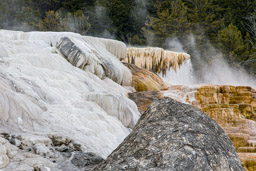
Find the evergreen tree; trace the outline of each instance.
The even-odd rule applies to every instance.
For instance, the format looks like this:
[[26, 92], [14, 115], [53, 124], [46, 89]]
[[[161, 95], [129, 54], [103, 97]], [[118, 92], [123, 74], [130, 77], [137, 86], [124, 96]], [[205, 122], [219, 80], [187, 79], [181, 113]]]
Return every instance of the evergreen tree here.
[[129, 38], [129, 42], [130, 44], [139, 45], [143, 45], [145, 44], [145, 40], [142, 33], [141, 35], [141, 32], [142, 28], [145, 27], [145, 22], [147, 18], [148, 14], [153, 15], [154, 9], [155, 0], [146, 0], [148, 1], [140, 0], [134, 0], [131, 11], [130, 17], [130, 21], [132, 24], [132, 29]]
[[218, 39], [220, 49], [227, 55], [227, 59], [231, 62], [233, 57], [236, 61], [240, 61], [239, 56], [240, 55], [241, 55], [244, 49], [244, 46], [241, 32], [237, 27], [232, 24], [229, 25], [229, 26], [219, 31], [217, 37], [217, 41]]
[[[229, 61], [234, 60], [245, 66], [249, 70], [256, 73], [254, 64], [256, 61], [256, 29], [255, 10], [256, 0], [237, 0], [233, 1], [227, 0], [127, 0], [89, 0], [85, 1], [81, 0], [0, 0], [0, 28], [28, 31], [32, 30], [55, 31], [69, 31], [101, 37], [114, 38], [129, 43], [133, 44], [157, 46], [168, 48], [166, 41], [169, 38], [175, 36], [182, 42], [184, 49], [191, 55], [195, 69], [201, 65], [199, 60], [203, 60], [208, 63], [214, 55], [210, 56], [214, 52], [216, 47], [224, 53]], [[192, 35], [194, 41], [190, 41], [186, 36], [191, 34]], [[193, 47], [198, 50], [193, 50]], [[197, 61], [197, 56], [200, 56]]]
[[107, 13], [109, 16], [113, 24], [114, 27], [115, 25], [116, 32], [115, 34], [117, 39], [121, 40], [125, 42], [128, 42], [130, 35], [131, 37], [131, 33], [133, 30], [133, 26], [132, 28], [133, 23], [131, 23], [130, 17], [132, 6], [134, 0], [110, 0], [106, 5], [107, 9]]
[[110, 17], [109, 16], [107, 8], [108, 1], [100, 0], [96, 2], [94, 7], [90, 9], [87, 9], [87, 13], [89, 17], [89, 23], [91, 23], [91, 28], [88, 32], [89, 35], [108, 38], [116, 38], [112, 35], [115, 35], [116, 30]]
[[60, 18], [58, 13], [51, 10], [51, 11], [46, 12], [46, 15], [44, 19], [39, 22], [39, 29], [43, 31], [61, 31], [65, 30], [65, 26], [62, 24], [64, 24], [61, 18]]
[[9, 29], [15, 29], [19, 24], [20, 26], [20, 22], [18, 18], [21, 11], [25, 4], [25, 1], [23, 0], [1, 0], [0, 3], [0, 24], [2, 28]]
[[60, 0], [32, 0], [32, 8], [37, 9], [39, 10], [41, 15], [44, 17], [47, 15], [47, 12], [52, 11], [58, 11], [62, 6], [62, 1]]
[[181, 0], [168, 0], [164, 1], [158, 1], [157, 6], [157, 16], [155, 17], [149, 17], [147, 22], [146, 23], [146, 27], [143, 28], [143, 33], [144, 35], [147, 39], [149, 44], [156, 46], [160, 46], [167, 47], [166, 43], [166, 39], [169, 37], [177, 36], [182, 39], [186, 34], [186, 33], [189, 29], [190, 24], [188, 23], [187, 18], [187, 8]]
[[66, 30], [69, 31], [73, 32], [77, 32], [84, 35], [88, 32], [91, 27], [91, 25], [88, 20], [88, 16], [85, 16], [84, 12], [81, 10], [79, 10], [73, 13], [68, 13], [65, 18], [65, 22]]
[[[21, 11], [18, 14], [18, 18], [17, 16], [18, 21], [22, 24], [24, 24], [24, 29], [20, 28], [18, 28], [24, 31], [38, 30], [38, 24], [40, 19], [40, 15], [39, 11], [36, 10], [28, 6], [25, 7], [23, 7]], [[26, 27], [28, 28], [25, 28]]]
[[63, 8], [69, 11], [69, 12], [73, 13], [79, 10], [83, 10], [84, 8], [89, 7], [91, 8], [94, 7], [95, 3], [95, 0], [85, 0], [87, 1], [81, 0], [62, 0], [61, 3], [62, 8]]
[[256, 1], [254, 0], [232, 0], [234, 1], [228, 0], [215, 0], [214, 3], [215, 4], [222, 8], [219, 12], [219, 14], [221, 14], [224, 19], [224, 24], [227, 25], [231, 23], [233, 23], [242, 33], [242, 35], [245, 35], [247, 31], [245, 27], [243, 27], [244, 16], [245, 18], [255, 11]]
[[188, 14], [189, 22], [193, 24], [190, 26], [192, 26], [194, 34], [201, 35], [206, 34], [204, 35], [210, 38], [214, 37], [217, 33], [223, 26], [223, 18], [220, 12], [223, 9], [217, 5], [213, 4], [215, 0], [184, 0], [186, 6], [188, 6]]

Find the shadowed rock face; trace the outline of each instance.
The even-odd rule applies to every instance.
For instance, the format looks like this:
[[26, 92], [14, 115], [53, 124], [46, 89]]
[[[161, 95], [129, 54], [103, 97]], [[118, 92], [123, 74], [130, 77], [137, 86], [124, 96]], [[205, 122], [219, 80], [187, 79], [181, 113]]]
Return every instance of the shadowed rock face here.
[[165, 98], [152, 104], [140, 119], [130, 135], [123, 142], [107, 159], [93, 170], [133, 170], [137, 169], [142, 170], [219, 170], [243, 170], [237, 154], [231, 141], [221, 128], [209, 117], [205, 114], [189, 105], [178, 102], [169, 98]]

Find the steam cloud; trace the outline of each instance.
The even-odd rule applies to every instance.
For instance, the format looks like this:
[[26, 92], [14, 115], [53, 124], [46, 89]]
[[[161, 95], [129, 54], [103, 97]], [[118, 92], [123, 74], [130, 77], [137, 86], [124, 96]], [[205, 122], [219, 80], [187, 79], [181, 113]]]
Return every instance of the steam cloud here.
[[96, 5], [95, 8], [95, 12], [97, 21], [99, 21], [99, 23], [97, 23], [99, 27], [103, 28], [102, 32], [101, 33], [96, 35], [96, 36], [101, 37], [107, 38], [114, 39], [116, 38], [115, 33], [116, 31], [112, 29], [111, 31], [113, 32], [108, 31], [111, 29], [109, 28], [113, 28], [111, 24], [112, 22], [110, 17], [108, 16], [107, 11], [105, 7], [100, 5]]
[[[167, 73], [167, 78], [163, 78], [168, 82], [174, 84], [215, 84], [219, 85], [250, 86], [256, 88], [256, 83], [255, 79], [246, 72], [243, 68], [239, 67], [231, 67], [225, 60], [222, 53], [217, 50], [213, 46], [209, 45], [208, 57], [211, 58], [210, 63], [207, 63], [201, 55], [200, 50], [196, 46], [195, 38], [191, 33], [187, 39], [187, 40], [190, 45], [191, 49], [195, 55], [193, 57], [202, 62], [201, 63], [200, 73], [195, 74], [193, 71], [192, 65], [190, 65], [190, 61], [183, 65], [177, 73], [173, 72], [172, 70]], [[170, 50], [184, 52], [182, 44], [175, 36], [174, 38], [170, 38], [166, 39], [168, 46]], [[178, 80], [172, 80], [176, 78]]]
[[241, 85], [246, 86], [250, 86], [256, 88], [256, 81], [254, 81], [254, 78], [246, 73], [246, 71], [242, 68], [236, 68], [229, 66], [222, 56], [220, 56], [214, 60], [211, 64], [207, 65], [207, 67], [203, 68], [202, 73], [204, 73], [202, 79], [203, 83], [214, 84], [229, 85], [233, 85], [237, 86]]
[[169, 50], [180, 52], [185, 52], [184, 48], [183, 50], [183, 46], [182, 44], [178, 39], [177, 37], [172, 37], [174, 38], [167, 38], [166, 41], [167, 46]]
[[148, 6], [148, 1], [146, 0], [135, 0], [135, 5], [137, 6], [133, 9], [131, 14], [134, 14], [136, 16], [140, 16], [140, 17], [136, 19], [143, 19], [147, 17], [148, 15], [148, 8], [147, 10]]

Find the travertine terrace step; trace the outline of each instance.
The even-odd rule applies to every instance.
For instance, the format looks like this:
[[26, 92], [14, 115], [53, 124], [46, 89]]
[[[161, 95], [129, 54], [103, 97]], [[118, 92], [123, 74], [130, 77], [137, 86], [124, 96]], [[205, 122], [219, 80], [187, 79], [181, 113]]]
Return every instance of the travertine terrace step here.
[[244, 165], [246, 169], [251, 171], [252, 169], [252, 171], [256, 170], [256, 153], [241, 153], [239, 152], [238, 154], [241, 161], [243, 165], [243, 167]]
[[255, 136], [255, 132], [256, 134], [255, 130], [247, 129], [240, 129], [242, 133], [247, 134], [249, 134], [251, 136]]
[[249, 145], [254, 147], [255, 145], [256, 147], [256, 140], [251, 140], [249, 139], [248, 141]]
[[249, 139], [250, 136], [247, 134], [241, 133], [237, 132], [239, 133], [235, 132], [237, 133], [228, 133], [228, 136], [231, 137], [245, 137]]
[[237, 150], [238, 153], [256, 153], [256, 147], [239, 147]]
[[241, 129], [238, 127], [225, 127], [222, 129], [224, 129], [226, 133], [232, 133], [237, 132]]
[[256, 140], [256, 136], [252, 136], [248, 139], [251, 140]]

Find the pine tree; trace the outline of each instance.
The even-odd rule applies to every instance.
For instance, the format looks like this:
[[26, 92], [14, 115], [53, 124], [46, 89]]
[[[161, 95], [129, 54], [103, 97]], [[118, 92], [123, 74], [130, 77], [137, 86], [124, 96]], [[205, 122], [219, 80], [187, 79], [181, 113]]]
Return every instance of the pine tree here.
[[62, 20], [59, 16], [57, 12], [52, 11], [48, 11], [47, 13], [46, 11], [46, 15], [44, 19], [39, 22], [39, 29], [43, 31], [61, 31], [65, 30], [65, 26], [62, 24], [64, 24]]
[[240, 61], [239, 56], [240, 55], [241, 55], [244, 49], [244, 46], [241, 32], [237, 27], [232, 24], [229, 25], [229, 26], [223, 29], [218, 32], [217, 39], [219, 46], [223, 53], [224, 53], [229, 57], [227, 58], [231, 63], [232, 59], [234, 59], [237, 61]]
[[91, 25], [88, 20], [89, 20], [89, 17], [87, 16], [85, 16], [84, 12], [81, 10], [79, 10], [73, 13], [74, 14], [70, 13], [66, 14], [66, 16], [64, 20], [66, 22], [64, 22], [66, 27], [66, 31], [77, 32], [84, 35], [88, 32], [91, 27]]
[[244, 18], [248, 16], [255, 11], [256, 1], [254, 0], [214, 0], [214, 4], [222, 8], [219, 12], [218, 14], [222, 15], [223, 19], [224, 17], [223, 23], [226, 25], [233, 23], [241, 32], [244, 37], [247, 31], [245, 27], [243, 26]]
[[181, 38], [186, 35], [186, 33], [189, 29], [189, 24], [187, 20], [187, 8], [181, 0], [173, 0], [171, 1], [167, 0], [165, 1], [158, 1], [157, 6], [157, 16], [155, 17], [149, 17], [147, 22], [146, 23], [146, 27], [143, 28], [143, 33], [146, 38], [147, 38], [148, 42], [150, 45], [166, 47], [165, 40], [169, 37], [177, 36]]
[[115, 34], [117, 39], [121, 40], [125, 42], [128, 42], [130, 35], [131, 37], [131, 33], [133, 30], [132, 24], [130, 18], [130, 17], [132, 6], [134, 0], [112, 0], [107, 3], [107, 12], [113, 24], [114, 27], [115, 25], [116, 32]]
[[86, 8], [87, 14], [89, 18], [89, 23], [91, 24], [91, 28], [88, 32], [88, 34], [99, 37], [111, 38], [114, 37], [116, 30], [110, 17], [109, 16], [109, 12], [107, 8], [109, 1], [103, 0], [97, 0], [94, 7], [89, 9]]
[[155, 12], [156, 12], [155, 6], [156, 0], [146, 0], [148, 1], [140, 0], [134, 0], [131, 11], [130, 18], [131, 19], [129, 19], [132, 24], [132, 29], [129, 38], [129, 43], [135, 45], [145, 45], [145, 43], [146, 43], [143, 35], [142, 32], [141, 33], [143, 27], [145, 27], [145, 22], [147, 18], [148, 15], [155, 16]]
[[62, 3], [64, 3], [60, 0], [32, 0], [32, 8], [37, 9], [38, 9], [43, 17], [45, 17], [47, 14], [47, 12], [52, 11], [57, 11], [62, 7]]

